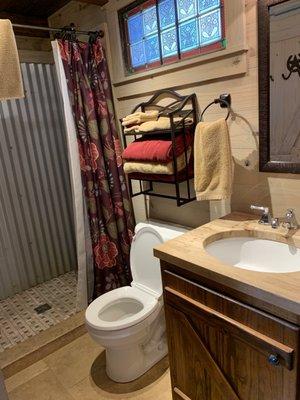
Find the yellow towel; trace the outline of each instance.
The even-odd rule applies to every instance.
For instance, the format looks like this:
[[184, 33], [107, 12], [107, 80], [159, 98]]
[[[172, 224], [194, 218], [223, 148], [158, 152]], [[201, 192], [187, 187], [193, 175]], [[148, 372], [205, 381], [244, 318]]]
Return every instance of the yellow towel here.
[[158, 110], [148, 110], [150, 111], [141, 112], [143, 111], [136, 112], [132, 114], [130, 114], [123, 118], [122, 121], [125, 121], [130, 119], [147, 115], [148, 116], [152, 116], [157, 117], [158, 115]]
[[7, 20], [0, 19], [0, 100], [5, 100], [19, 98], [24, 98], [24, 93], [21, 72], [17, 48], [15, 38], [13, 31], [11, 22]]
[[138, 132], [139, 128], [139, 125], [131, 125], [133, 126], [125, 127], [124, 129], [124, 133], [134, 132]]
[[233, 173], [233, 164], [229, 133], [227, 123], [223, 118], [214, 122], [201, 122], [196, 126], [194, 145], [194, 183], [197, 200], [217, 200], [226, 199], [230, 197], [232, 193]]
[[122, 124], [125, 127], [132, 125], [140, 124], [147, 121], [156, 121], [158, 116], [158, 111], [148, 111], [146, 112], [140, 112], [133, 114], [130, 115], [124, 118], [123, 117]]
[[[131, 127], [130, 129], [135, 131], [136, 133], [141, 132], [148, 132], [162, 130], [170, 129], [171, 128], [170, 119], [169, 117], [160, 117], [156, 120], [154, 120], [141, 123], [140, 125], [135, 127]], [[193, 122], [192, 118], [186, 118], [185, 123], [186, 127], [192, 124]], [[183, 119], [180, 117], [175, 117], [173, 122], [177, 123], [181, 121]]]
[[[124, 162], [124, 172], [128, 174], [128, 173], [137, 172], [147, 174], [156, 174], [173, 175], [174, 173], [173, 162], [164, 163], [148, 162], [140, 162], [133, 161], [129, 162]], [[182, 170], [186, 166], [185, 153], [177, 157], [177, 168], [178, 172]], [[191, 154], [191, 146], [187, 150], [187, 161], [189, 161]]]

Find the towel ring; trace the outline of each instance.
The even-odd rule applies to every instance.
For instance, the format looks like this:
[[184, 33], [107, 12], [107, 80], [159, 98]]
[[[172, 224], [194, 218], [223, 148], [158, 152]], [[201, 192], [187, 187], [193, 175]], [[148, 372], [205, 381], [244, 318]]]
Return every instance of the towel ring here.
[[224, 104], [228, 110], [227, 115], [225, 119], [227, 121], [230, 115], [231, 111], [230, 105], [229, 102], [223, 99], [219, 98], [214, 100], [206, 106], [201, 115], [200, 121], [201, 120], [202, 122], [203, 116], [205, 112], [211, 105], [218, 104]]

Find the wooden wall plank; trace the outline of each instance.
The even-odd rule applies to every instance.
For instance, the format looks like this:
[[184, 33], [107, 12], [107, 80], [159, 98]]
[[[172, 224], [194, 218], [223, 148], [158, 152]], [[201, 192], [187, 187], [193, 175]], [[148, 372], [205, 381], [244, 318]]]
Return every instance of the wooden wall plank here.
[[[234, 119], [229, 121], [231, 141], [235, 167], [234, 188], [231, 204], [232, 210], [243, 211], [248, 211], [251, 203], [263, 204], [270, 207], [275, 216], [283, 216], [285, 211], [289, 207], [295, 208], [300, 213], [299, 203], [300, 189], [300, 176], [290, 174], [260, 173], [258, 169], [258, 142], [259, 138], [258, 115], [258, 82], [257, 21], [257, 0], [245, 0], [245, 8], [242, 13], [235, 10], [231, 17], [227, 19], [227, 32], [237, 32], [231, 39], [229, 45], [247, 49], [245, 57], [245, 72], [240, 75], [232, 75], [227, 72], [223, 76], [227, 60], [218, 61], [220, 67], [219, 76], [214, 75], [213, 79], [201, 81], [198, 76], [204, 77], [203, 70], [208, 71], [208, 63], [203, 63], [193, 70], [193, 67], [180, 70], [151, 77], [139, 75], [137, 82], [126, 83], [120, 72], [122, 65], [122, 57], [119, 40], [116, 10], [127, 4], [129, 0], [110, 0], [103, 10], [99, 7], [83, 5], [76, 2], [72, 2], [56, 15], [53, 21], [60, 23], [70, 18], [84, 21], [83, 28], [94, 27], [96, 18], [108, 22], [109, 41], [111, 45], [107, 44], [107, 51], [112, 61], [110, 67], [113, 82], [118, 83], [114, 88], [116, 102], [117, 118], [122, 117], [131, 111], [135, 104], [149, 98], [148, 91], [161, 86], [178, 88], [181, 94], [196, 93], [199, 104], [202, 108], [221, 93], [228, 92], [232, 94], [232, 106], [235, 113]], [[145, 203], [151, 217], [192, 226], [197, 226], [209, 220], [210, 210], [219, 208], [223, 214], [228, 208], [220, 206], [219, 202], [193, 202], [178, 209], [171, 200], [153, 198]], [[146, 218], [144, 197], [133, 198], [135, 210], [138, 221]], [[206, 120], [214, 120], [224, 115], [224, 111], [217, 106], [211, 108], [206, 114]], [[226, 0], [226, 7], [243, 4], [242, 0]], [[211, 215], [219, 216], [217, 212]]]

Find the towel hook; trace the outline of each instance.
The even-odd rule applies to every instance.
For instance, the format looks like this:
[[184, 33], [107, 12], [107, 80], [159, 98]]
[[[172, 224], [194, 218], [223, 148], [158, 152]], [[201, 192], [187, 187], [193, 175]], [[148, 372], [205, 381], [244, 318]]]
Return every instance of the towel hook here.
[[223, 108], [227, 108], [228, 110], [225, 120], [228, 120], [229, 117], [231, 112], [231, 95], [229, 94], [221, 94], [218, 99], [215, 99], [205, 107], [201, 115], [200, 121], [201, 120], [202, 122], [203, 116], [204, 114], [209, 107], [214, 104], [221, 104], [219, 105]]

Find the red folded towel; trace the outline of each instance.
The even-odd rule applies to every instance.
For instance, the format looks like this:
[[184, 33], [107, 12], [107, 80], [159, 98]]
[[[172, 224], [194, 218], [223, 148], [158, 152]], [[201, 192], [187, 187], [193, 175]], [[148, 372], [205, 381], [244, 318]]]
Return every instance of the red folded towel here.
[[[122, 156], [124, 160], [129, 161], [137, 161], [158, 162], [167, 163], [173, 159], [172, 148], [172, 142], [169, 138], [167, 139], [161, 137], [158, 140], [157, 136], [149, 141], [149, 136], [147, 136], [147, 140], [143, 138], [138, 139], [128, 145], [124, 150]], [[176, 137], [175, 142], [175, 149], [176, 157], [182, 154], [185, 148], [183, 134], [181, 134]], [[186, 136], [186, 147], [191, 146], [193, 139], [193, 134], [187, 131]]]

